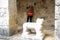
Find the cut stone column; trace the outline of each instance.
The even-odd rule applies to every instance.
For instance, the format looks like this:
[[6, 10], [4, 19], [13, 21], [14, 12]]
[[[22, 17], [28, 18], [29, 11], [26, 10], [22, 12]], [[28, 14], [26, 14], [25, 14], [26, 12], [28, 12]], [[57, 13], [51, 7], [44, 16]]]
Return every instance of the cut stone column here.
[[9, 18], [8, 5], [8, 0], [0, 0], [0, 36], [9, 36]]
[[0, 0], [0, 35], [3, 36], [8, 36], [16, 33], [17, 28], [16, 21], [17, 9], [16, 4], [16, 0]]
[[56, 36], [57, 40], [59, 40], [60, 38], [60, 0], [55, 0], [55, 20], [56, 18], [55, 23], [55, 28]]
[[10, 30], [9, 34], [12, 35], [16, 33], [18, 32], [16, 31], [18, 27], [17, 26], [16, 22], [17, 14], [17, 9], [16, 0], [9, 0], [9, 32]]

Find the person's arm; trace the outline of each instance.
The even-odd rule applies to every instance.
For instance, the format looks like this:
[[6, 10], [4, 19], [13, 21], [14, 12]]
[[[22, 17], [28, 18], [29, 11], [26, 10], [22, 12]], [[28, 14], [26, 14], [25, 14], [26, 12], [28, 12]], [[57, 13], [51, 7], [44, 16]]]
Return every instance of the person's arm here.
[[26, 7], [26, 12], [28, 12], [29, 7]]

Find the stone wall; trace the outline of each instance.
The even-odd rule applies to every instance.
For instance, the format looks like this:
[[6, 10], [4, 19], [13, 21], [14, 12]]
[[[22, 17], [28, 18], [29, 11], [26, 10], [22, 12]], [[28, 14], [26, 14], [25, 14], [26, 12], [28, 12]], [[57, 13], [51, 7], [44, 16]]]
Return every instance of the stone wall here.
[[[43, 28], [49, 30], [54, 30], [54, 24], [55, 14], [54, 11], [55, 13], [54, 9], [55, 9], [54, 5], [55, 7], [54, 0], [9, 0], [9, 27], [10, 33], [9, 31], [10, 35], [12, 35], [19, 32], [20, 31], [21, 33], [22, 29], [22, 26], [25, 21], [26, 23], [27, 18], [26, 11], [26, 7], [30, 5], [31, 4], [32, 4], [34, 8], [34, 12], [33, 21], [34, 23], [38, 17], [41, 18], [41, 17], [45, 19], [43, 24]], [[34, 3], [36, 3], [35, 7], [34, 4]]]
[[[17, 24], [21, 26], [18, 27], [22, 27], [23, 23], [26, 22], [27, 18], [26, 11], [25, 7], [26, 9], [26, 6], [30, 5], [30, 4], [34, 6], [34, 13], [33, 22], [35, 22], [38, 17], [40, 18], [41, 17], [45, 18], [43, 25], [44, 29], [53, 30], [54, 30], [54, 24], [55, 14], [55, 10], [54, 12], [55, 8], [55, 1], [53, 0], [18, 0], [17, 5], [18, 9], [17, 7], [18, 14], [17, 12], [18, 15], [17, 20]], [[34, 3], [36, 3], [35, 7], [34, 4]]]

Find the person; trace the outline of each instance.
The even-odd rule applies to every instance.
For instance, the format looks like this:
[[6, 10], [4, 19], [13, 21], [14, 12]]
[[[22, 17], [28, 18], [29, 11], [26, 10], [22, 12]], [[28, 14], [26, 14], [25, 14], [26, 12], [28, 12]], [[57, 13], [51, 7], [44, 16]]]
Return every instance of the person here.
[[33, 14], [34, 13], [33, 6], [29, 6], [25, 9], [27, 9], [27, 22], [32, 22]]

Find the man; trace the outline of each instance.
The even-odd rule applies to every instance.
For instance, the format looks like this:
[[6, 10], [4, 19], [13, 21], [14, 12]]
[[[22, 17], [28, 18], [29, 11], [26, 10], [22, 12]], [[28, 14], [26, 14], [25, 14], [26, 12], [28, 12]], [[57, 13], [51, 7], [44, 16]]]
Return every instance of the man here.
[[26, 8], [27, 10], [27, 22], [32, 22], [33, 14], [34, 13], [33, 6], [30, 6]]

